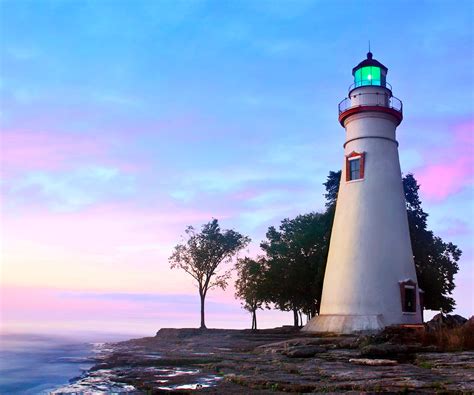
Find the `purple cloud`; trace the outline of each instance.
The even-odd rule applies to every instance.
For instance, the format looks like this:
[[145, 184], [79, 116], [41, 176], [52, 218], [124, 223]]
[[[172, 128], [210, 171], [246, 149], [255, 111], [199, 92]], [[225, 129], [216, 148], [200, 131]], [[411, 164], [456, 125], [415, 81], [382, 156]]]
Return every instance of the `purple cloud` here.
[[428, 200], [437, 201], [441, 201], [458, 192], [466, 186], [472, 184], [474, 173], [474, 142], [472, 138], [474, 131], [474, 121], [470, 120], [458, 124], [451, 128], [450, 133], [442, 143], [434, 148], [422, 151], [425, 161], [428, 165], [419, 168], [415, 170], [415, 174], [421, 186], [421, 192]]

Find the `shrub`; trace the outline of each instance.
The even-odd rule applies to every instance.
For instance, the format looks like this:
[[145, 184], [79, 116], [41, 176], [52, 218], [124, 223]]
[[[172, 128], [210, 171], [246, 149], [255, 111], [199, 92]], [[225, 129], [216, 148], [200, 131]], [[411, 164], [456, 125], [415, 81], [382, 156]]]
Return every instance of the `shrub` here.
[[442, 351], [455, 351], [474, 350], [474, 320], [472, 318], [460, 327], [450, 328], [443, 327], [431, 332], [423, 332], [421, 341], [423, 345], [435, 345]]

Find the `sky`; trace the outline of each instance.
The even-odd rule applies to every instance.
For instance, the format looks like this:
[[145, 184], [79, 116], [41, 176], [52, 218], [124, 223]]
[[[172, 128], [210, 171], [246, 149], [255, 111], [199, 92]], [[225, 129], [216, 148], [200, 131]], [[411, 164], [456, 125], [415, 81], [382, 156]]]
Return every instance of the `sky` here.
[[[430, 229], [443, 238], [458, 245], [463, 251], [454, 294], [457, 313], [467, 317], [474, 313], [474, 188], [474, 119], [473, 3], [469, 1], [345, 1], [273, 0], [181, 1], [69, 0], [37, 2], [4, 0], [0, 2], [0, 81], [1, 329], [5, 331], [67, 332], [80, 331], [151, 334], [161, 327], [198, 326], [199, 297], [190, 277], [169, 267], [168, 258], [189, 224], [198, 227], [216, 217], [224, 229], [232, 228], [252, 238], [251, 246], [241, 254], [256, 256], [268, 227], [287, 217], [324, 209], [324, 182], [329, 172], [342, 168], [344, 132], [337, 120], [337, 107], [352, 82], [351, 68], [365, 58], [369, 39], [374, 57], [386, 65], [394, 95], [404, 102], [404, 120], [397, 130], [402, 173], [412, 172], [421, 185], [420, 193]], [[235, 299], [232, 284], [224, 291], [212, 291], [207, 298], [207, 324], [211, 327], [249, 327], [250, 317]], [[260, 327], [292, 324], [292, 314], [267, 310], [258, 314]]]

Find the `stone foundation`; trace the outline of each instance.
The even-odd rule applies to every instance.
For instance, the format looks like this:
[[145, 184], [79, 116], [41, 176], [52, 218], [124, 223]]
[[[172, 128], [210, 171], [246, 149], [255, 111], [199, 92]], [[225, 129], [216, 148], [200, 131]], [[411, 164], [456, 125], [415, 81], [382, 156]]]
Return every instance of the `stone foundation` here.
[[329, 332], [341, 334], [349, 334], [365, 332], [376, 332], [382, 330], [386, 325], [384, 324], [382, 314], [376, 315], [320, 315], [315, 317], [307, 324], [302, 329], [302, 331], [316, 333]]

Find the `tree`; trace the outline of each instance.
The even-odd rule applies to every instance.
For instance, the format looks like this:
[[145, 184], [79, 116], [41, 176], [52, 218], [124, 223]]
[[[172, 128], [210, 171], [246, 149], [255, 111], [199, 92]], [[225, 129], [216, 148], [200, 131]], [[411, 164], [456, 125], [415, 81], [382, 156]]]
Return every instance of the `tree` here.
[[200, 328], [205, 330], [205, 299], [208, 291], [213, 288], [220, 288], [225, 289], [232, 270], [227, 270], [220, 274], [218, 272], [219, 266], [224, 263], [232, 261], [233, 256], [250, 243], [250, 239], [233, 230], [227, 230], [221, 231], [217, 219], [214, 219], [208, 223], [203, 225], [201, 232], [197, 233], [193, 227], [189, 226], [185, 231], [188, 239], [182, 243], [175, 246], [174, 251], [169, 259], [171, 268], [178, 268], [183, 270], [190, 275], [196, 280], [198, 286], [201, 305], [201, 321]]
[[328, 244], [327, 248], [329, 253], [329, 245], [331, 233], [335, 215], [336, 205], [341, 175], [341, 171], [336, 172], [330, 171], [327, 180], [324, 184], [326, 191], [325, 196], [326, 200], [326, 210], [325, 214], [329, 225], [328, 236]]
[[408, 173], [403, 179], [411, 241], [419, 286], [424, 292], [424, 307], [433, 310], [440, 310], [446, 313], [453, 311], [455, 304], [454, 299], [450, 296], [455, 287], [454, 280], [454, 276], [459, 270], [458, 263], [462, 252], [457, 246], [450, 242], [446, 243], [439, 237], [434, 235], [433, 232], [427, 229], [427, 222], [428, 214], [422, 209], [418, 191], [420, 187], [413, 175]]
[[326, 205], [327, 209], [335, 207], [337, 199], [339, 187], [341, 176], [341, 171], [334, 172], [330, 170], [326, 183], [322, 184], [326, 187], [326, 192], [324, 196], [327, 200]]
[[[413, 174], [407, 174], [403, 179], [403, 183], [412, 248], [419, 287], [424, 290], [424, 308], [434, 310], [441, 310], [447, 313], [453, 311], [455, 304], [454, 299], [450, 296], [455, 287], [454, 276], [458, 270], [458, 262], [462, 252], [457, 246], [450, 242], [446, 243], [439, 237], [434, 235], [432, 231], [427, 229], [427, 222], [428, 214], [422, 209], [421, 202], [418, 192], [420, 187]], [[335, 206], [342, 171], [336, 172], [331, 171], [325, 184], [327, 192], [325, 196], [327, 200], [326, 206], [331, 207]]]
[[235, 297], [241, 299], [243, 307], [252, 314], [252, 330], [257, 330], [257, 322], [256, 313], [257, 309], [262, 308], [264, 301], [264, 292], [263, 288], [264, 284], [264, 278], [265, 262], [264, 258], [260, 257], [255, 260], [247, 257], [238, 260], [236, 266], [238, 274], [238, 279], [236, 280], [235, 287], [236, 290]]
[[273, 227], [269, 228], [266, 235], [267, 240], [261, 242], [261, 247], [266, 255], [267, 268], [265, 275], [267, 284], [265, 288], [267, 292], [266, 298], [268, 302], [274, 303], [277, 308], [286, 311], [292, 310], [294, 314], [294, 325], [299, 326], [298, 312], [301, 310], [311, 318], [319, 312], [319, 308], [330, 234], [333, 220], [327, 214], [315, 213], [310, 213], [305, 215], [300, 215], [291, 220], [287, 218], [283, 220], [278, 231]]

